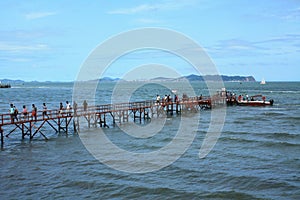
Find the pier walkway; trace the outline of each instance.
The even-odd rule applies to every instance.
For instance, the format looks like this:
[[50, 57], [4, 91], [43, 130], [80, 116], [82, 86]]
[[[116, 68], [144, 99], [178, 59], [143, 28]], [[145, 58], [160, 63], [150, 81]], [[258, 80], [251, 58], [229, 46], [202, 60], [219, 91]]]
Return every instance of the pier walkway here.
[[[215, 106], [220, 105], [226, 105], [226, 97], [214, 97], [201, 97], [203, 98], [196, 97], [179, 99], [177, 102], [172, 101], [168, 102], [157, 102], [153, 100], [145, 101], [123, 103], [100, 105], [84, 107], [73, 108], [69, 110], [47, 110], [46, 113], [38, 110], [36, 118], [29, 113], [25, 116], [22, 112], [15, 116], [8, 113], [6, 114], [0, 114], [0, 121], [1, 143], [3, 144], [4, 140], [4, 132], [3, 127], [8, 131], [5, 136], [8, 137], [15, 132], [20, 131], [23, 140], [27, 135], [31, 140], [36, 134], [40, 133], [47, 141], [47, 135], [42, 131], [42, 127], [47, 125], [52, 128], [56, 132], [64, 131], [67, 135], [71, 124], [73, 124], [73, 129], [74, 133], [78, 133], [80, 130], [80, 122], [85, 121], [88, 127], [94, 126], [95, 127], [109, 127], [108, 121], [114, 124], [117, 123], [128, 122], [130, 117], [135, 121], [144, 119], [149, 119], [153, 117], [157, 117], [168, 114], [170, 115], [174, 114], [179, 114], [182, 112], [189, 112], [198, 111], [202, 109], [210, 109]], [[80, 118], [84, 119], [86, 120], [80, 120]]]

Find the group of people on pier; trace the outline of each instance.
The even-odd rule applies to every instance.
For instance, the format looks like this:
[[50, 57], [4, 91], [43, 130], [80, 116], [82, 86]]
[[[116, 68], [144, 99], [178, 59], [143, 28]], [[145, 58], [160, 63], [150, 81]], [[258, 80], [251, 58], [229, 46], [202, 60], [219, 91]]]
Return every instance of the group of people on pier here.
[[[173, 99], [171, 96], [172, 95], [165, 95], [164, 98], [161, 98], [159, 94], [157, 94], [156, 99], [156, 105], [162, 105], [162, 106], [166, 105], [170, 103], [174, 103], [179, 104], [180, 100], [178, 96], [178, 95], [175, 94]], [[183, 93], [181, 101], [185, 102], [186, 101], [191, 101], [195, 100], [199, 101], [203, 100], [203, 98], [202, 93], [200, 96], [192, 97], [188, 97], [188, 95], [184, 93]], [[173, 100], [174, 98], [174, 102]]]
[[[14, 121], [19, 121], [18, 114], [19, 116], [19, 111], [15, 105], [11, 103], [10, 106], [10, 110], [9, 110], [11, 118], [11, 122], [14, 123]], [[37, 108], [34, 103], [33, 105], [32, 103], [31, 117], [32, 121], [33, 119], [36, 120], [37, 118]], [[27, 109], [26, 105], [23, 105], [22, 110], [23, 119], [28, 119], [29, 117], [29, 113]]]
[[[32, 120], [37, 121], [38, 110], [35, 104], [32, 104], [30, 112], [25, 104], [22, 107], [22, 111], [19, 111], [16, 106], [12, 103], [10, 105], [9, 112], [11, 120], [11, 123], [13, 123], [20, 120]], [[68, 101], [66, 101], [65, 108], [62, 102], [60, 102], [58, 112], [61, 115], [66, 114], [69, 116], [71, 116], [72, 110], [76, 115], [77, 107], [77, 103], [75, 102], [73, 103], [73, 107], [72, 107], [70, 102]], [[48, 118], [50, 117], [48, 113], [49, 110], [48, 109], [46, 103], [43, 103], [42, 106], [42, 115], [43, 119]], [[86, 100], [84, 100], [83, 105], [84, 110], [86, 110], [88, 105]], [[21, 119], [19, 119], [20, 115], [21, 113]]]
[[[157, 105], [161, 104], [163, 106], [169, 103], [172, 103], [173, 101], [172, 97], [170, 96], [172, 95], [165, 95], [162, 99], [159, 94], [157, 94], [156, 99], [156, 103]], [[174, 95], [174, 102], [177, 103], [179, 102], [179, 99], [177, 95]]]

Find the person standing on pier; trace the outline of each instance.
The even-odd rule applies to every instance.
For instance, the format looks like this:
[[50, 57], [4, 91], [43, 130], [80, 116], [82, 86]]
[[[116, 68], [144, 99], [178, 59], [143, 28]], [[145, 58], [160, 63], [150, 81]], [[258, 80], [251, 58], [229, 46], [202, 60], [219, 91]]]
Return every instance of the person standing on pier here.
[[167, 97], [167, 102], [170, 103], [172, 102], [172, 99], [170, 93]]
[[63, 115], [63, 111], [64, 107], [63, 109], [63, 104], [64, 103], [60, 102], [59, 110], [59, 114]]
[[167, 101], [167, 96], [166, 94], [162, 100], [162, 105], [164, 108]]
[[74, 100], [73, 104], [74, 116], [78, 115], [77, 114], [77, 104]]
[[156, 104], [159, 105], [160, 101], [160, 95], [157, 94], [156, 100]]
[[47, 113], [47, 108], [46, 103], [43, 103], [43, 114], [42, 112], [43, 116], [43, 120], [45, 117], [46, 115], [48, 119], [49, 117]]
[[14, 113], [14, 108], [13, 104], [10, 104], [10, 111], [11, 123], [14, 123], [14, 117], [15, 111]]
[[70, 112], [71, 108], [71, 104], [67, 101], [66, 100], [66, 105], [67, 115], [70, 116], [71, 115]]
[[168, 97], [169, 96], [165, 95], [164, 100], [164, 102], [167, 102], [168, 101]]
[[27, 120], [27, 116], [28, 112], [26, 106], [27, 105], [23, 105], [23, 109], [22, 112], [24, 120]]
[[88, 105], [88, 104], [86, 100], [84, 100], [83, 104], [83, 108], [86, 113]]
[[17, 122], [18, 120], [18, 113], [19, 113], [17, 108], [16, 107], [15, 105], [14, 107], [14, 120], [15, 118]]
[[33, 120], [37, 121], [37, 108], [34, 103], [33, 105], [32, 103], [32, 120], [35, 119]]
[[177, 105], [179, 102], [179, 100], [177, 95], [175, 93], [174, 99], [174, 101]]

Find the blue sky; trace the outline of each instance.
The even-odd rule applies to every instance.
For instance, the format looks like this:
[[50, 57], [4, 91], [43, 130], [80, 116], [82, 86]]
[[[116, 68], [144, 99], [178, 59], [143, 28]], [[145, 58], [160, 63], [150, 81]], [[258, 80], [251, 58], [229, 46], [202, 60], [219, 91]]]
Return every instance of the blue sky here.
[[[122, 32], [145, 27], [155, 27], [171, 29], [186, 35], [203, 47], [215, 64], [220, 74], [231, 75], [252, 75], [258, 80], [264, 78], [268, 81], [300, 81], [300, 1], [296, 0], [226, 0], [222, 1], [196, 0], [185, 0], [119, 1], [114, 0], [110, 1], [24, 1], [2, 0], [0, 4], [0, 78], [46, 81], [70, 81], [75, 80], [82, 64], [91, 52], [102, 42], [109, 38]], [[107, 76], [116, 77], [122, 76], [127, 68], [123, 66], [142, 64], [149, 61], [149, 54], [144, 52], [125, 56], [107, 71]], [[180, 74], [187, 75], [195, 71], [174, 58], [169, 64], [180, 70]], [[166, 62], [159, 57], [155, 59], [155, 63]], [[149, 52], [153, 59], [153, 52]]]

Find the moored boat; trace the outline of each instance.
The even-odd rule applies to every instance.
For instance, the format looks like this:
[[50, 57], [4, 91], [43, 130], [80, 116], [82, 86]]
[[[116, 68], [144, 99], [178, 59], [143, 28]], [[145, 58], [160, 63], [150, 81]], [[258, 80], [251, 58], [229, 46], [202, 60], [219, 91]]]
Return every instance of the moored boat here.
[[[274, 102], [274, 100], [272, 99], [268, 101], [267, 101], [265, 96], [259, 95], [254, 95], [256, 96], [251, 96], [249, 101], [249, 99], [245, 99], [239, 98], [237, 101], [237, 105], [244, 106], [272, 106]], [[260, 98], [262, 99], [257, 99]]]
[[264, 78], [263, 78], [260, 83], [262, 85], [266, 84], [266, 82]]
[[260, 100], [250, 101], [252, 100], [248, 101], [244, 100], [240, 101], [237, 101], [237, 104], [241, 106], [272, 106], [274, 102], [272, 99], [269, 101], [264, 101]]
[[0, 88], [11, 88], [11, 85], [9, 84], [2, 84], [0, 80]]

